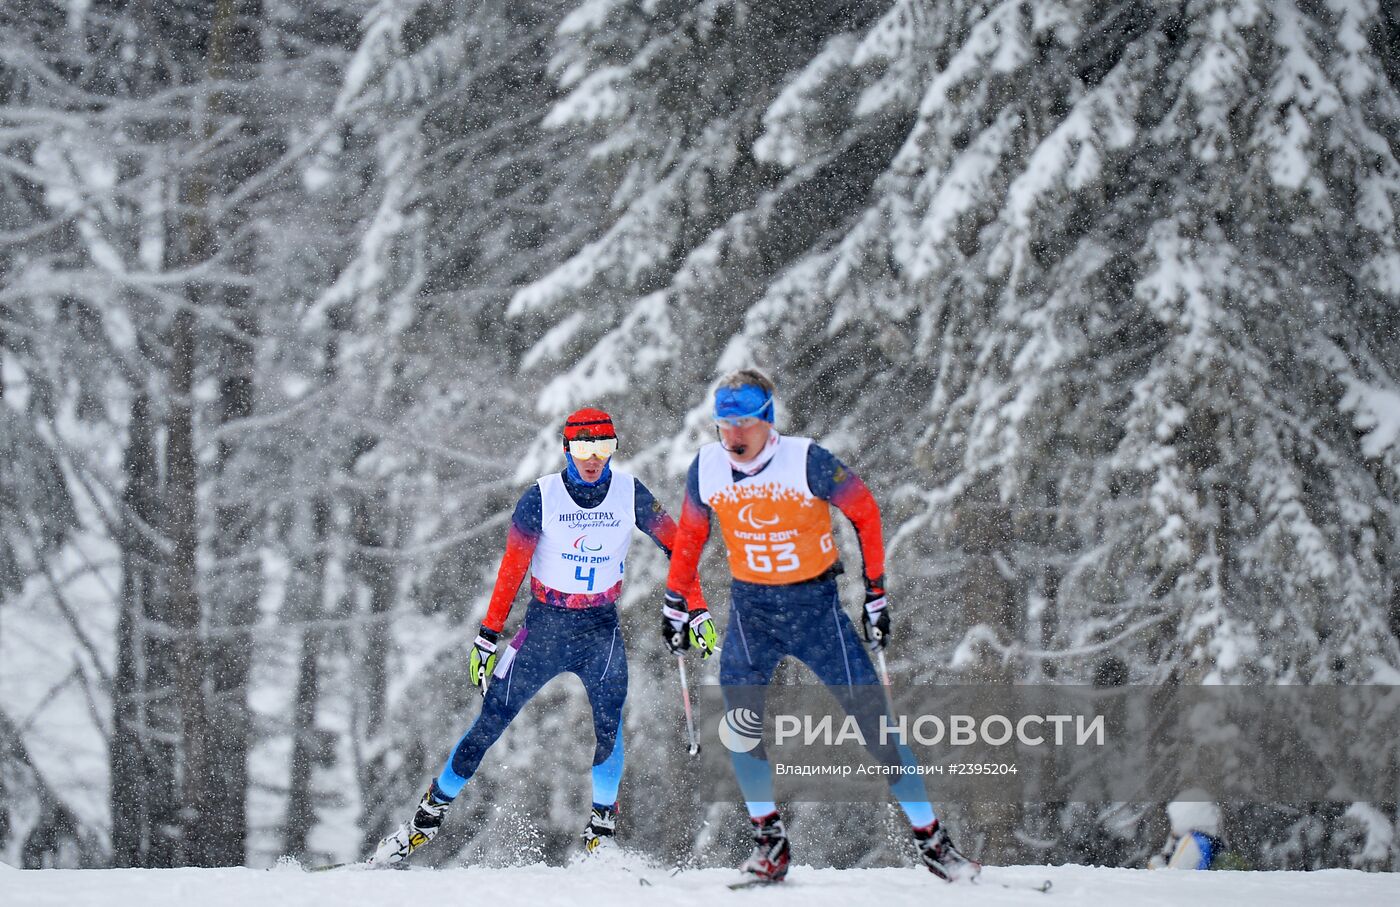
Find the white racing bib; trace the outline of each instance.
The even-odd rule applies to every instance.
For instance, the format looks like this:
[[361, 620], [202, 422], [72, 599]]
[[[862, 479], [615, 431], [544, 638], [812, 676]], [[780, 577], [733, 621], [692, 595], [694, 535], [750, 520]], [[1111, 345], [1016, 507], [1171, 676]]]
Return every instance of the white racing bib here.
[[608, 494], [596, 508], [581, 508], [569, 494], [561, 476], [556, 473], [538, 479], [542, 497], [542, 531], [532, 558], [531, 571], [534, 579], [551, 588], [570, 595], [598, 595], [614, 587], [623, 578], [625, 559], [635, 527], [635, 479], [628, 474], [613, 470]]

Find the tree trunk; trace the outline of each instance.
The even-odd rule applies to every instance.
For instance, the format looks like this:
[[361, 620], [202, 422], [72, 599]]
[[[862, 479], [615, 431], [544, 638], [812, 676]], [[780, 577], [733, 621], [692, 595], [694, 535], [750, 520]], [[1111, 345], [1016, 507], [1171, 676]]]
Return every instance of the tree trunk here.
[[290, 594], [293, 598], [287, 613], [292, 620], [305, 623], [300, 650], [293, 715], [293, 750], [291, 759], [289, 791], [282, 849], [285, 854], [300, 856], [305, 854], [308, 834], [316, 819], [312, 786], [314, 765], [325, 756], [323, 743], [315, 725], [317, 707], [320, 695], [319, 659], [323, 653], [325, 633], [314, 623], [322, 617], [326, 560], [325, 547], [330, 519], [330, 506], [323, 496], [317, 495], [311, 506], [309, 544], [305, 555], [298, 558], [294, 569]]
[[[246, 802], [248, 786], [247, 757], [251, 733], [247, 689], [253, 648], [248, 630], [256, 621], [261, 582], [257, 545], [262, 508], [250, 498], [251, 475], [238, 469], [235, 446], [226, 436], [217, 443], [211, 471], [218, 492], [211, 549], [219, 580], [210, 590], [210, 624], [219, 630], [218, 644], [209, 646], [208, 681], [211, 693], [209, 735], [211, 834], [206, 860], [215, 865], [239, 865], [244, 863], [247, 833]], [[253, 415], [258, 324], [247, 288], [224, 288], [214, 295], [235, 331], [218, 334], [221, 349], [216, 420], [221, 427]], [[210, 44], [210, 78], [215, 79], [245, 79], [260, 57], [261, 0], [221, 0]], [[241, 116], [248, 150], [223, 160], [208, 181], [221, 195], [234, 190], [259, 171], [256, 112], [239, 110], [239, 104], [221, 93], [212, 97], [210, 122]], [[251, 241], [245, 241], [234, 262], [240, 270], [251, 272], [254, 267]], [[219, 237], [227, 238], [241, 219], [236, 215], [219, 223]], [[214, 237], [214, 225], [210, 225], [211, 254], [227, 240]]]
[[113, 730], [109, 747], [112, 862], [118, 867], [168, 867], [176, 864], [176, 840], [169, 832], [180, 824], [175, 741], [178, 724], [170, 689], [174, 674], [174, 647], [168, 634], [160, 632], [164, 611], [160, 552], [151, 537], [159, 525], [160, 471], [156, 446], [157, 427], [148, 394], [136, 393], [131, 404], [125, 464], [126, 485], [123, 496], [122, 587], [117, 634], [116, 669], [113, 680]]
[[[185, 308], [175, 315], [171, 339], [170, 416], [167, 428], [167, 531], [172, 547], [169, 569], [169, 621], [176, 647], [176, 686], [181, 715], [181, 864], [206, 865], [210, 839], [209, 797], [210, 769], [207, 758], [208, 721], [206, 712], [204, 630], [198, 571], [197, 483], [192, 405], [194, 389], [196, 340], [193, 313]], [[187, 202], [203, 198], [197, 189], [186, 195]], [[200, 243], [198, 235], [189, 235], [192, 246]]]
[[[246, 685], [252, 655], [246, 629], [256, 617], [257, 581], [233, 582], [207, 603], [201, 599], [198, 570], [199, 528], [198, 480], [193, 402], [199, 347], [194, 311], [215, 301], [211, 287], [193, 282], [188, 288], [190, 305], [173, 316], [170, 382], [171, 414], [167, 438], [169, 532], [174, 550], [171, 566], [172, 614], [180, 645], [178, 666], [184, 753], [182, 784], [184, 861], [197, 865], [238, 865], [244, 861], [246, 834], [247, 753], [249, 736]], [[209, 212], [211, 185], [245, 178], [236, 160], [219, 170], [207, 165], [196, 171], [182, 188], [181, 242], [176, 244], [181, 265], [192, 266], [212, 260], [220, 246]], [[260, 0], [217, 0], [208, 43], [208, 79], [217, 82], [237, 76], [239, 65], [256, 61], [257, 47], [239, 21], [260, 17]], [[241, 339], [228, 341], [228, 371], [220, 385], [220, 423], [251, 415], [253, 348]], [[214, 555], [247, 556], [251, 537], [249, 509], [238, 503], [217, 509]], [[209, 100], [203, 138], [212, 138], [217, 124], [228, 115], [227, 99], [217, 93]], [[222, 444], [217, 451], [212, 474], [220, 476], [232, 451]], [[249, 334], [250, 320], [245, 309], [234, 323]], [[219, 631], [216, 642], [209, 641], [209, 627]]]
[[[212, 467], [221, 503], [216, 507], [214, 535], [211, 544], [214, 563], [219, 565], [218, 580], [210, 589], [210, 624], [219, 630], [218, 642], [208, 645], [209, 725], [209, 799], [211, 834], [206, 860], [215, 865], [239, 865], [244, 862], [246, 834], [247, 757], [250, 734], [247, 683], [253, 654], [249, 629], [255, 622], [261, 583], [255, 529], [261, 510], [246, 499], [247, 483], [239, 480], [232, 444], [220, 440]], [[221, 426], [249, 416], [253, 413], [253, 345], [242, 339], [227, 339], [224, 345], [224, 374], [220, 381], [218, 421]], [[243, 306], [226, 305], [236, 326], [250, 335], [255, 327]]]
[[[380, 551], [386, 545], [386, 525], [389, 518], [384, 489], [373, 487], [352, 494], [349, 511], [352, 546], [351, 568], [367, 588], [369, 600], [366, 627], [361, 643], [358, 674], [363, 690], [363, 720], [361, 741], [368, 741], [369, 757], [360, 764], [359, 787], [366, 802], [373, 804], [380, 800], [386, 787], [394, 784], [394, 775], [386, 765], [387, 749], [376, 742], [387, 716], [387, 685], [389, 634], [387, 615], [393, 603], [394, 572], [392, 564]], [[377, 441], [363, 436], [353, 444], [349, 468], [372, 450]], [[372, 843], [379, 833], [372, 822], [362, 829], [365, 844]]]
[[362, 665], [362, 676], [366, 691], [366, 713], [365, 730], [370, 737], [381, 731], [387, 710], [387, 655], [389, 636], [386, 616], [393, 601], [393, 570], [389, 560], [376, 550], [385, 547], [384, 523], [387, 517], [382, 490], [372, 489], [358, 496], [351, 506], [352, 534], [355, 550], [354, 560], [357, 572], [369, 590], [369, 618], [365, 635]]

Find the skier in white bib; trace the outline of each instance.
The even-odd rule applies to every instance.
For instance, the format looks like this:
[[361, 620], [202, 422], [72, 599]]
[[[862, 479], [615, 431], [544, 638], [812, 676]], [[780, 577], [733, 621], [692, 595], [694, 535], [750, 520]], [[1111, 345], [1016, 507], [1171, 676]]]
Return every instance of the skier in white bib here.
[[[628, 680], [627, 662], [615, 604], [621, 592], [625, 561], [634, 528], [643, 531], [670, 555], [677, 525], [640, 481], [610, 467], [618, 443], [611, 417], [600, 409], [586, 408], [569, 415], [562, 432], [567, 468], [541, 478], [524, 493], [516, 506], [488, 611], [469, 658], [471, 682], [484, 690], [483, 708], [421, 800], [412, 818], [381, 842], [369, 862], [382, 867], [400, 862], [436, 835], [448, 806], [473, 776], [483, 756], [529, 699], [548, 681], [564, 671], [576, 674], [585, 686], [592, 707], [596, 742], [592, 773], [592, 808], [583, 835], [586, 852], [606, 846], [615, 833], [617, 793], [625, 759], [621, 721]], [[523, 625], [503, 651], [500, 636], [519, 586], [529, 572], [532, 596]], [[697, 581], [686, 588], [686, 601], [704, 606]]]

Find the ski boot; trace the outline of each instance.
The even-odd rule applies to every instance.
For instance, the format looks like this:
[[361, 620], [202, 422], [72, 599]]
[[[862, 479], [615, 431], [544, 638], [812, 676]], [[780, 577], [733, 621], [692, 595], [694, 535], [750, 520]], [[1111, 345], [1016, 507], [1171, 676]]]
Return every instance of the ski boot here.
[[617, 812], [616, 804], [604, 807], [593, 803], [589, 821], [582, 833], [584, 853], [590, 855], [613, 849]]
[[781, 881], [786, 876], [789, 866], [790, 848], [784, 825], [777, 811], [763, 817], [750, 819], [753, 826], [754, 852], [740, 867], [741, 871], [752, 876], [753, 881], [768, 883]]
[[423, 796], [412, 819], [381, 841], [368, 862], [374, 867], [387, 867], [400, 863], [429, 841], [437, 834], [446, 811], [452, 801], [444, 796], [434, 782]]
[[966, 857], [955, 847], [939, 822], [935, 820], [929, 826], [912, 830], [922, 863], [933, 873], [948, 882], [975, 879], [981, 870], [981, 864]]

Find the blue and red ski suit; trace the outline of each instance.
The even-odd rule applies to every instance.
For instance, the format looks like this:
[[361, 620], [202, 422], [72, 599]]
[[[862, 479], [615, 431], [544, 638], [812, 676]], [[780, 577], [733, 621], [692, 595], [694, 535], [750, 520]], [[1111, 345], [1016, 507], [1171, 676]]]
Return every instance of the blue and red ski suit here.
[[[724, 458], [718, 445], [707, 445], [691, 464], [667, 590], [686, 599], [692, 612], [706, 606], [685, 594], [695, 581], [700, 556], [710, 534], [712, 516], [717, 518], [728, 548], [732, 579], [730, 608], [720, 660], [720, 680], [728, 708], [743, 706], [762, 716], [764, 692], [779, 661], [790, 655], [807, 665], [874, 741], [874, 720], [887, 709], [879, 677], [839, 599], [836, 575], [840, 573], [826, 505], [834, 505], [852, 522], [861, 544], [866, 589], [883, 591], [884, 553], [879, 508], [864, 481], [830, 452], [806, 438], [770, 437], [770, 445], [794, 444], [793, 451], [805, 450], [805, 489], [791, 476], [767, 495], [759, 487], [767, 470], [795, 468], [780, 450], [754, 471], [745, 471]], [[752, 752], [730, 755], [751, 816], [758, 818], [775, 811], [771, 768], [761, 746]], [[935, 818], [917, 774], [899, 776], [890, 788], [915, 827], [928, 826]], [[896, 753], [876, 753], [879, 758], [914, 765], [913, 753], [901, 746]], [[730, 487], [715, 478], [715, 464], [729, 470]], [[702, 463], [707, 463], [709, 488], [703, 489]], [[784, 567], [800, 581], [783, 581]], [[810, 569], [803, 568], [803, 557], [816, 560]], [[768, 525], [786, 531], [765, 534]]]
[[[621, 721], [628, 681], [626, 653], [617, 618], [616, 602], [622, 583], [591, 596], [566, 595], [535, 580], [524, 624], [511, 641], [515, 654], [504, 676], [491, 681], [476, 720], [459, 740], [435, 784], [443, 799], [455, 798], [476, 771], [484, 755], [528, 701], [553, 677], [571, 671], [582, 681], [592, 708], [596, 744], [592, 768], [593, 802], [600, 807], [614, 805], [624, 765], [624, 748]], [[532, 484], [517, 503], [508, 533], [506, 546], [483, 627], [501, 632], [516, 594], [530, 568], [531, 560], [542, 531], [543, 510], [540, 486]], [[676, 534], [676, 523], [639, 479], [625, 478], [635, 482], [634, 507], [635, 525], [670, 555]], [[589, 486], [570, 468], [561, 473], [569, 496], [580, 509], [597, 508], [607, 496], [614, 477], [609, 467], [600, 481]], [[691, 592], [699, 600], [698, 584]]]

